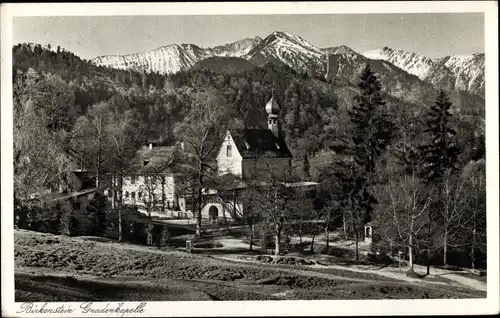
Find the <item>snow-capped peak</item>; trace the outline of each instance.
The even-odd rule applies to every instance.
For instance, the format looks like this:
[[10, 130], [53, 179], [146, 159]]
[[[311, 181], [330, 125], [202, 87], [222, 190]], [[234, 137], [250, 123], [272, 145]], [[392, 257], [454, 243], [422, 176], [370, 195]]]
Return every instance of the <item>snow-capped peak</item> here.
[[484, 95], [484, 54], [464, 55], [457, 55], [449, 56], [437, 59], [432, 59], [411, 52], [383, 47], [383, 48], [362, 53], [364, 56], [371, 59], [388, 61], [393, 64], [409, 73], [417, 76], [422, 80], [431, 83], [437, 87], [448, 89], [454, 89], [467, 90], [479, 95]]
[[330, 47], [324, 48], [321, 50], [327, 54], [358, 54], [358, 53], [349, 47], [344, 45], [339, 45], [341, 46]]

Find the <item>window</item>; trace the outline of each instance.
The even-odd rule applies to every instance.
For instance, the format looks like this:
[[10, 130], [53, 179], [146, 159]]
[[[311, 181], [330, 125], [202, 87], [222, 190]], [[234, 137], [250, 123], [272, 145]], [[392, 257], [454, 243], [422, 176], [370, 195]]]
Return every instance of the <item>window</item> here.
[[141, 199], [142, 195], [142, 193], [140, 192], [138, 192], [138, 199]]
[[108, 190], [108, 192], [107, 193], [109, 198], [112, 198], [113, 194], [113, 191], [112, 190]]
[[131, 184], [135, 184], [137, 179], [137, 177], [136, 176], [132, 176], [131, 179]]
[[134, 199], [135, 199], [135, 192], [131, 192], [131, 198]]
[[227, 157], [231, 157], [232, 155], [232, 149], [231, 145], [227, 145], [226, 154]]
[[125, 193], [125, 198], [128, 198], [129, 197], [129, 193], [127, 190]]

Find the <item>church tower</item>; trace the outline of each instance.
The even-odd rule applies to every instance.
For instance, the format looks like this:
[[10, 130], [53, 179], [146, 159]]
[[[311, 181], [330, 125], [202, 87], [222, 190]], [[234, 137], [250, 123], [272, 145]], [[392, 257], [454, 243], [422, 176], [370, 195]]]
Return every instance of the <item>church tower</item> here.
[[272, 92], [272, 96], [268, 103], [267, 103], [265, 108], [268, 115], [267, 124], [268, 122], [268, 128], [272, 131], [275, 136], [279, 138], [280, 136], [280, 124], [278, 118], [278, 116], [280, 109], [279, 105], [274, 98], [274, 88], [273, 86]]

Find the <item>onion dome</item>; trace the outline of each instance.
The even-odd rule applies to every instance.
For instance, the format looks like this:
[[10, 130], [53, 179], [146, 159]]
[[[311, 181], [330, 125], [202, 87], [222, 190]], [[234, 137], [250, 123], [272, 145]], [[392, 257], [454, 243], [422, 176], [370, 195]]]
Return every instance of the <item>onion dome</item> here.
[[268, 102], [265, 107], [266, 112], [270, 115], [276, 115], [279, 113], [280, 109], [280, 107], [276, 100], [274, 98], [274, 88], [273, 90], [273, 94], [271, 98]]

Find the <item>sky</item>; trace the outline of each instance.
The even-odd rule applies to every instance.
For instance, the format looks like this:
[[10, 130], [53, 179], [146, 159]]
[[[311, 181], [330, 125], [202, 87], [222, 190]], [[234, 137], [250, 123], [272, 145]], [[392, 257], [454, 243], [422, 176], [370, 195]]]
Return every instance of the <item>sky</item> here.
[[13, 44], [28, 42], [61, 47], [74, 53], [82, 58], [89, 59], [103, 55], [121, 55], [147, 51], [169, 44], [191, 43], [203, 47], [210, 47], [236, 41], [245, 38], [259, 36], [264, 38], [274, 31], [287, 31], [302, 37], [318, 47], [345, 45], [359, 52], [380, 48], [385, 46], [417, 53], [433, 58], [454, 54], [470, 54], [484, 51], [484, 15], [480, 13], [409, 13], [405, 14], [332, 14], [282, 15], [156, 16], [21, 17], [13, 18]]

